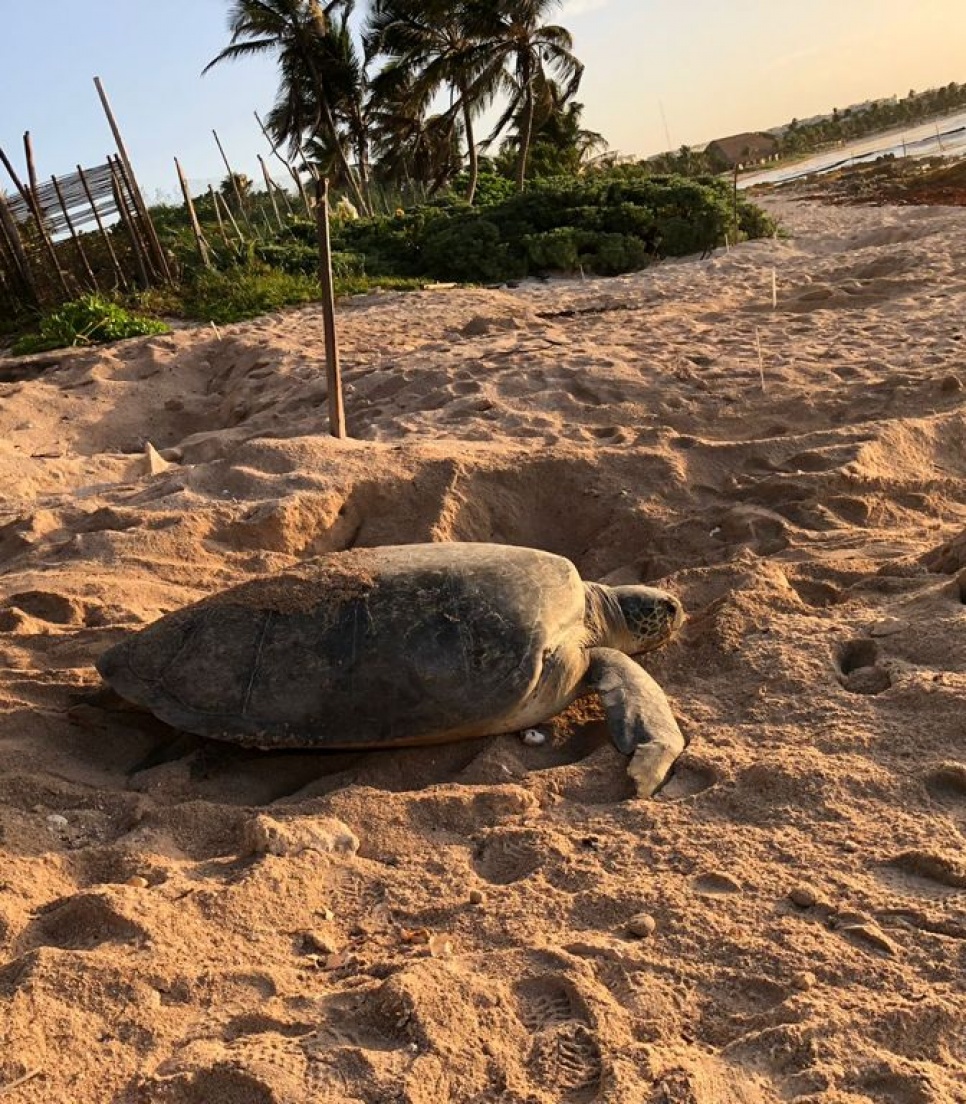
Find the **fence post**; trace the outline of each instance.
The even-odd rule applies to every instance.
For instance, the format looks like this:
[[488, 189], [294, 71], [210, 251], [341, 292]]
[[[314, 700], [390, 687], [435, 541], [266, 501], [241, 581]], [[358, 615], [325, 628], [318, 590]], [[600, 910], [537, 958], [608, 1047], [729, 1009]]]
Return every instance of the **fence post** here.
[[333, 437], [344, 439], [346, 435], [339, 353], [335, 324], [334, 295], [332, 272], [328, 209], [328, 179], [320, 176], [316, 183], [316, 218], [319, 246], [319, 275], [323, 293], [322, 299], [325, 353], [327, 376], [330, 432]]
[[28, 258], [22, 242], [16, 222], [12, 215], [4, 195], [0, 191], [0, 234], [16, 262], [17, 273], [21, 282], [34, 303], [39, 303], [39, 296], [30, 267]]
[[174, 282], [167, 260], [139, 187], [116, 121], [99, 77], [93, 78], [103, 108], [116, 142], [119, 158], [123, 171], [122, 176], [126, 174], [136, 214], [140, 217], [150, 246], [149, 253], [153, 252], [155, 261], [162, 276], [169, 284]]
[[197, 248], [203, 264], [207, 268], [211, 268], [211, 262], [208, 247], [201, 230], [194, 205], [191, 198], [187, 180], [176, 156], [174, 161], [182, 193], [184, 198]]

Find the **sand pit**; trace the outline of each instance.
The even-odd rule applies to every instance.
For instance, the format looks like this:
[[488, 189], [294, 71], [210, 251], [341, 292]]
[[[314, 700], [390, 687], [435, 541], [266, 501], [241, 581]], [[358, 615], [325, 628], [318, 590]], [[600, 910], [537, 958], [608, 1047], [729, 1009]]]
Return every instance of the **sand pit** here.
[[[845, 209], [773, 200], [791, 236], [615, 279], [367, 296], [339, 308], [350, 441], [327, 438], [321, 314], [313, 310], [0, 365], [0, 1094], [5, 1102], [463, 1104], [769, 1104], [773, 1102], [947, 1104], [966, 1101], [966, 219], [949, 208]], [[514, 734], [445, 747], [354, 754], [259, 753], [179, 734], [136, 715], [70, 706], [97, 683], [91, 660], [129, 631], [213, 591], [335, 549], [427, 540], [496, 540], [567, 554], [588, 580], [659, 582], [681, 596], [691, 616], [679, 639], [645, 664], [666, 689], [691, 746], [659, 798], [638, 802], [593, 701], [580, 702], [534, 747]]]

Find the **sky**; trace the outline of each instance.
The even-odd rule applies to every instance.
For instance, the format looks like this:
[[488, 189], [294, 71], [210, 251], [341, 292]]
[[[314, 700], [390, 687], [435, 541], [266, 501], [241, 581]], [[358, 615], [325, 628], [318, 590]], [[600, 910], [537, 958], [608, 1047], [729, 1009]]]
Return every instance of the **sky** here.
[[[568, 28], [586, 72], [577, 98], [585, 105], [583, 125], [600, 132], [619, 153], [642, 156], [743, 131], [761, 129], [872, 99], [966, 80], [966, 2], [960, 0], [668, 0], [565, 0], [554, 19]], [[269, 152], [252, 113], [267, 114], [277, 85], [273, 62], [254, 58], [221, 64], [203, 77], [200, 71], [227, 43], [228, 0], [57, 0], [31, 4], [0, 1], [0, 145], [24, 176], [23, 132], [29, 129], [41, 178], [104, 162], [114, 145], [93, 84], [95, 74], [102, 79], [148, 202], [175, 199], [178, 189], [173, 160], [177, 155], [196, 193], [226, 174], [211, 132], [216, 129], [234, 169], [261, 180], [256, 154]], [[0, 187], [13, 187], [0, 168]]]

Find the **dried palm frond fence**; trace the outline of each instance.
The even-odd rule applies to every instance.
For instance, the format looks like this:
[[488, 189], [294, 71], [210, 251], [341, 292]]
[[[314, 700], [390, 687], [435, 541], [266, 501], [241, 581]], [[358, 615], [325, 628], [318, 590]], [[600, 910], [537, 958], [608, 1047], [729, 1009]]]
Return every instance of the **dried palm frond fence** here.
[[29, 179], [24, 183], [2, 148], [0, 158], [15, 191], [0, 194], [0, 304], [14, 308], [54, 305], [84, 293], [151, 286], [172, 281], [169, 262], [158, 238], [101, 83], [97, 77], [94, 81], [117, 144], [118, 153], [109, 155], [105, 163], [40, 182], [37, 176], [29, 132], [23, 138]]

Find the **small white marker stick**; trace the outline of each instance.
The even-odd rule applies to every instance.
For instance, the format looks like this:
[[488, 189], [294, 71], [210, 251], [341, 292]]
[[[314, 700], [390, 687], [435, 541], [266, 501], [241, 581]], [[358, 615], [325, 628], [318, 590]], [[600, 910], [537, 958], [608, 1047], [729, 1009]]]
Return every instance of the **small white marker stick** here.
[[756, 344], [759, 366], [760, 386], [763, 393], [765, 390], [765, 386], [764, 369], [763, 356], [760, 337], [760, 330], [756, 326], [755, 333]]

